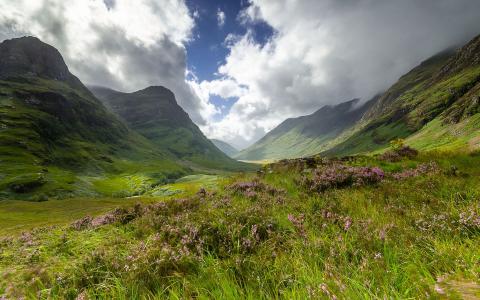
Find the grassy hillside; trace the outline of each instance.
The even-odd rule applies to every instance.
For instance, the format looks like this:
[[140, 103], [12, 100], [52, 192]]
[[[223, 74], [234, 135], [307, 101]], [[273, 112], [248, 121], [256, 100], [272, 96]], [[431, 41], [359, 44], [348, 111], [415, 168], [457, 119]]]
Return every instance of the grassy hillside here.
[[45, 299], [161, 299], [168, 298], [233, 299], [307, 299], [311, 298], [340, 299], [419, 299], [474, 299], [480, 295], [479, 269], [480, 211], [478, 204], [480, 180], [480, 153], [446, 153], [430, 152], [392, 162], [380, 157], [359, 157], [337, 160], [317, 158], [285, 161], [266, 166], [263, 173], [243, 175], [190, 195], [118, 209], [94, 218], [81, 218], [69, 226], [42, 227], [0, 239], [0, 294], [10, 298], [26, 297]]
[[158, 148], [173, 154], [177, 158], [189, 162], [190, 167], [230, 170], [241, 170], [253, 168], [244, 163], [238, 162], [230, 158], [216, 147], [211, 141], [207, 139], [198, 127], [191, 120], [186, 112], [178, 105], [172, 92], [164, 87], [157, 86], [148, 88], [132, 93], [124, 93], [100, 87], [92, 87], [91, 89], [105, 104], [110, 110], [121, 118], [130, 128], [150, 141]]
[[371, 106], [375, 100], [374, 99], [360, 106], [358, 98], [335, 106], [326, 106], [320, 109], [311, 115], [288, 119], [275, 128], [253, 145], [235, 155], [235, 158], [246, 160], [256, 160], [290, 158], [312, 155], [327, 149], [328, 142], [356, 123]]
[[[44, 201], [50, 198], [61, 198], [77, 196], [128, 195], [141, 193], [150, 188], [191, 172], [189, 167], [178, 163], [173, 155], [155, 147], [145, 138], [132, 131], [106, 109], [80, 81], [70, 73], [59, 52], [54, 48], [33, 37], [26, 37], [4, 41], [0, 45], [0, 158], [2, 165], [0, 172], [0, 199], [18, 199]], [[110, 189], [104, 187], [109, 181], [123, 182]]]
[[[435, 145], [443, 149], [451, 148], [458, 144], [476, 146], [480, 128], [476, 120], [480, 111], [480, 104], [478, 100], [480, 88], [480, 35], [454, 53], [446, 52], [433, 57], [420, 65], [404, 76], [384, 94], [355, 127], [351, 135], [338, 140], [337, 144], [323, 153], [330, 155], [342, 155], [356, 153], [365, 153], [386, 147], [389, 141], [395, 138], [406, 138], [418, 141], [421, 135], [423, 141], [414, 144], [422, 149], [432, 149]], [[437, 139], [440, 132], [444, 133], [441, 141], [429, 142]], [[452, 147], [445, 143], [447, 138]], [[455, 129], [455, 134], [447, 134]]]

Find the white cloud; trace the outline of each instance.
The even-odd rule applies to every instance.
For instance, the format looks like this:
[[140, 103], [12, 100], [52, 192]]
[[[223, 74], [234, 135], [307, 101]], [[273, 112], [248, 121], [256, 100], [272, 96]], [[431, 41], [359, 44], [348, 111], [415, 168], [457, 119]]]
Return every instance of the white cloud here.
[[185, 81], [186, 67], [186, 59], [185, 44], [191, 40], [195, 11], [192, 16], [183, 0], [158, 1], [154, 0], [90, 0], [86, 1], [66, 0], [1, 0], [0, 5], [0, 39], [16, 37], [23, 35], [33, 35], [54, 46], [61, 52], [72, 72], [87, 84], [103, 85], [121, 90], [130, 91], [141, 89], [149, 85], [163, 85], [173, 90], [179, 103], [197, 123], [202, 124], [216, 112], [215, 106], [197, 96], [191, 86]]
[[220, 80], [204, 81], [196, 84], [198, 87], [198, 94], [205, 96], [216, 95], [221, 97], [225, 99], [230, 98], [237, 97], [241, 97], [247, 93], [247, 88], [243, 87], [233, 80], [231, 79], [218, 79]]
[[225, 23], [226, 17], [225, 12], [221, 11], [223, 10], [218, 9], [217, 12], [217, 22], [219, 27], [223, 27]]
[[[219, 67], [218, 72], [222, 79], [242, 86], [242, 93], [225, 118], [218, 122], [207, 124], [201, 128], [210, 136], [225, 140], [239, 146], [244, 146], [253, 142], [286, 118], [312, 112], [326, 104], [334, 104], [359, 97], [366, 100], [395, 82], [397, 78], [428, 57], [452, 45], [464, 42], [480, 31], [480, 2], [475, 0], [427, 0], [423, 1], [409, 0], [402, 1], [390, 0], [308, 0], [300, 1], [284, 0], [280, 1], [252, 0], [251, 5], [239, 15], [238, 19], [247, 26], [266, 21], [275, 31], [275, 35], [264, 44], [257, 43], [251, 30], [244, 37], [230, 36], [226, 44], [231, 48], [225, 63]], [[204, 87], [213, 88], [206, 83], [202, 83]], [[214, 86], [221, 85], [217, 81]]]

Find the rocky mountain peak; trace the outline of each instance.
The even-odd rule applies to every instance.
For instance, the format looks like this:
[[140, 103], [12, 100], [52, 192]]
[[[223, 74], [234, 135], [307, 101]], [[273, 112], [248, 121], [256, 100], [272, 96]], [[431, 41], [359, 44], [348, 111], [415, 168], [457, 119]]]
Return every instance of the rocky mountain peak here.
[[53, 47], [43, 42], [35, 37], [27, 36], [3, 41], [0, 45], [0, 79], [4, 79], [21, 76], [34, 76], [49, 79], [64, 81], [70, 80], [72, 77], [59, 51]]

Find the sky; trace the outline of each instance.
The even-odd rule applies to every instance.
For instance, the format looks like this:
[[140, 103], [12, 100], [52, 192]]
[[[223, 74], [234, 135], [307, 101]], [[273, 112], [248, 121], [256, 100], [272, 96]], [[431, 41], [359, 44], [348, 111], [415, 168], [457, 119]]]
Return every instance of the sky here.
[[222, 0], [0, 0], [0, 40], [28, 35], [33, 35], [59, 49], [71, 71], [87, 85], [100, 85], [127, 92], [139, 90], [151, 85], [162, 85], [174, 91], [178, 102], [208, 137], [224, 140], [239, 148], [246, 148], [287, 118], [310, 114], [325, 105], [334, 105], [357, 97], [366, 101], [392, 84], [400, 77], [422, 61], [447, 48], [461, 45], [480, 33], [480, 1], [472, 0]]

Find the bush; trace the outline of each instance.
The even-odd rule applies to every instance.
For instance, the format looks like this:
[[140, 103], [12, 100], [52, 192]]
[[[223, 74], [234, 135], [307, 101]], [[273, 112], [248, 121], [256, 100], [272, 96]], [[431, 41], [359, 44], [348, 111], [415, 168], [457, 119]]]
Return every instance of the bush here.
[[343, 188], [351, 186], [359, 186], [373, 184], [380, 182], [384, 178], [385, 174], [383, 170], [377, 167], [369, 168], [371, 167], [351, 167], [340, 164], [333, 164], [333, 165], [323, 168], [315, 170], [312, 179], [305, 176], [301, 179], [304, 186], [311, 190], [319, 192], [332, 188]]
[[10, 190], [16, 193], [27, 193], [32, 191], [39, 187], [40, 187], [46, 183], [43, 173], [33, 173], [31, 174], [25, 174], [17, 177], [12, 180], [8, 185]]
[[417, 156], [418, 155], [418, 151], [417, 150], [406, 145], [402, 145], [401, 147], [395, 147], [391, 150], [387, 151], [381, 155], [380, 154], [380, 159], [384, 161], [391, 162], [395, 162], [399, 161], [404, 158], [407, 158], [411, 159]]

